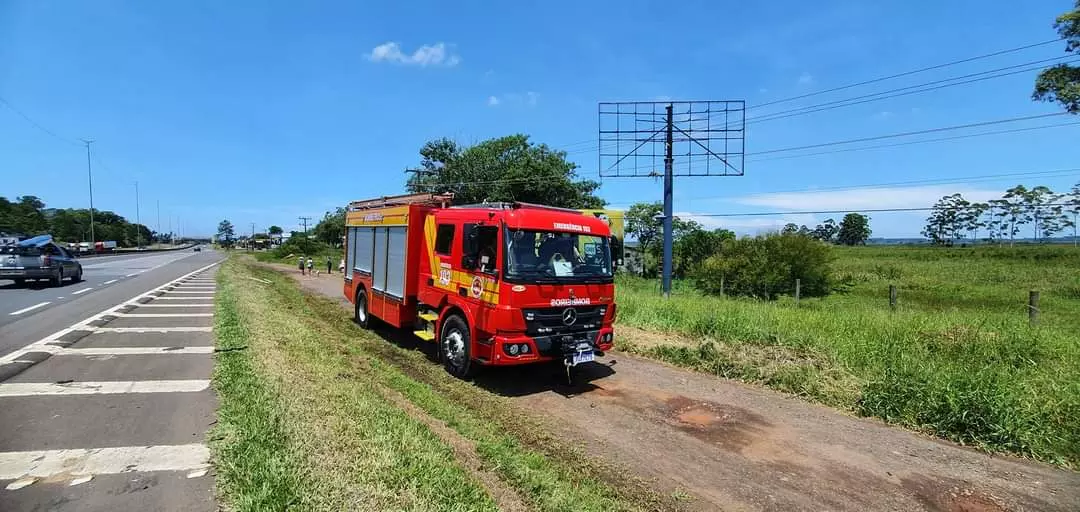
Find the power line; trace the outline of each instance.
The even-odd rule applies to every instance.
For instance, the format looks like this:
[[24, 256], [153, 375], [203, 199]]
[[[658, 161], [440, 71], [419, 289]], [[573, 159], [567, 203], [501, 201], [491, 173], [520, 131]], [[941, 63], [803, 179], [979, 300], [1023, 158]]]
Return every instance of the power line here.
[[868, 80], [828, 89], [763, 103], [747, 107], [747, 110], [782, 103], [852, 88], [902, 77], [951, 66], [1015, 52], [1059, 42], [1062, 38], [1055, 39], [994, 52], [936, 65]]
[[[700, 214], [680, 214], [679, 217], [732, 217], [765, 216], [804, 215], [833, 214], [860, 213], [908, 212], [921, 211], [929, 211], [941, 209], [946, 210], [965, 209], [963, 208], [919, 207], [914, 207], [910, 208], [889, 208], [867, 209], [824, 210], [814, 211], [794, 211], [772, 212], [730, 213]], [[1066, 203], [1046, 203], [1046, 204], [1033, 205], [1038, 208], [1055, 207], [1067, 207], [1073, 205]], [[973, 205], [967, 208], [975, 208]]]
[[[920, 180], [911, 180], [895, 182], [865, 184], [807, 189], [793, 189], [774, 191], [755, 192], [755, 195], [842, 191], [875, 188], [886, 188], [899, 186], [941, 184], [970, 183], [982, 181], [994, 181], [1005, 178], [1042, 176], [1047, 177], [1058, 177], [1058, 175], [1068, 175], [1080, 173], [1080, 167], [1039, 171], [1012, 172], [995, 174], [961, 177], [945, 178], [935, 178]], [[736, 197], [734, 196], [707, 196], [705, 197], [694, 197], [680, 198], [685, 201], [722, 199]]]
[[18, 109], [8, 101], [2, 97], [0, 97], [0, 103], [18, 115], [41, 131], [67, 144], [75, 146], [82, 146], [82, 144], [74, 140], [63, 137], [39, 123]]
[[1018, 117], [972, 123], [907, 132], [876, 136], [834, 141], [822, 143], [768, 150], [750, 153], [746, 153], [747, 156], [754, 155], [770, 154], [782, 152], [794, 151], [839, 145], [901, 137], [963, 129], [984, 126], [1064, 115], [1066, 112], [1053, 113]]
[[[1003, 73], [998, 72], [1019, 67], [1030, 66], [1037, 63], [1046, 63], [1066, 59], [1070, 56], [1063, 56], [1011, 66], [934, 81], [843, 99], [747, 118], [746, 124], [769, 121], [824, 111], [898, 97], [916, 94], [1008, 76], [1043, 69], [1044, 66], [1035, 66]], [[1080, 59], [1064, 60], [1062, 63], [1071, 63]], [[926, 87], [936, 84], [943, 84], [932, 87]]]

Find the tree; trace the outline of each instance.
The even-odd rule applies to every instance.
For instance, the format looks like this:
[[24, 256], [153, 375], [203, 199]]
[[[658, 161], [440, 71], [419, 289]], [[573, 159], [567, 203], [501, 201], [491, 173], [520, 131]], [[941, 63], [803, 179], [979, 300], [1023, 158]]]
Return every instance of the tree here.
[[[1075, 114], [1080, 113], [1080, 67], [1063, 64], [1058, 64], [1042, 71], [1036, 79], [1034, 92], [1031, 99], [1038, 101], [1057, 102], [1068, 112]], [[1076, 0], [1074, 9], [1059, 16], [1056, 20], [1054, 26], [1060, 36], [1066, 43], [1066, 53], [1075, 53], [1080, 47], [1080, 0]]]
[[231, 246], [235, 235], [234, 225], [229, 220], [225, 219], [219, 223], [217, 233], [219, 240], [225, 241], [221, 244], [226, 247]]
[[1065, 202], [1067, 206], [1065, 210], [1067, 214], [1071, 214], [1071, 219], [1066, 218], [1066, 227], [1071, 227], [1073, 234], [1073, 243], [1075, 247], [1078, 243], [1077, 228], [1078, 221], [1077, 217], [1080, 216], [1080, 183], [1076, 183], [1072, 188], [1068, 194], [1068, 198]]
[[967, 209], [961, 215], [960, 221], [963, 225], [965, 231], [972, 233], [972, 242], [976, 243], [978, 240], [979, 229], [988, 226], [983, 216], [989, 207], [987, 203], [977, 203], [970, 203]]
[[279, 226], [275, 225], [271, 225], [268, 229], [268, 233], [271, 235], [280, 235], [283, 233], [283, 229]]
[[754, 297], [774, 301], [779, 295], [793, 293], [796, 279], [800, 279], [800, 292], [803, 297], [825, 296], [831, 291], [831, 266], [832, 256], [828, 245], [812, 238], [795, 234], [780, 234], [774, 233], [761, 236], [725, 240], [720, 253], [708, 258], [694, 276], [695, 286], [706, 294], [723, 294]]
[[679, 234], [673, 248], [673, 275], [679, 278], [687, 277], [693, 275], [707, 258], [720, 253], [722, 245], [725, 241], [736, 239], [734, 232], [724, 229], [709, 231], [702, 229], [694, 223], [688, 226], [685, 232]]
[[346, 210], [342, 207], [337, 207], [334, 213], [326, 212], [323, 219], [317, 224], [313, 230], [313, 234], [317, 240], [335, 247], [341, 246], [345, 231], [345, 220]]
[[837, 237], [838, 243], [849, 246], [858, 245], [864, 245], [872, 232], [869, 226], [869, 217], [858, 213], [847, 213], [841, 221]]
[[408, 181], [406, 187], [411, 192], [452, 192], [455, 204], [508, 201], [519, 201], [568, 208], [601, 208], [607, 203], [594, 194], [601, 184], [590, 180], [579, 180], [576, 173], [577, 165], [566, 160], [566, 152], [553, 149], [543, 144], [532, 144], [526, 135], [517, 134], [483, 141], [474, 146], [462, 148], [448, 139], [429, 141], [421, 150], [421, 166]]
[[[644, 257], [642, 272], [647, 275], [652, 275], [658, 270], [662, 263], [663, 231], [662, 204], [658, 202], [632, 204], [625, 214], [626, 232], [637, 240], [639, 248]], [[679, 257], [677, 253], [680, 240], [689, 234], [695, 233], [702, 230], [700, 224], [692, 220], [685, 220], [675, 216], [672, 220], [673, 242], [673, 267], [677, 265]], [[723, 233], [732, 233], [726, 230], [716, 230], [717, 236], [724, 236]]]
[[839, 231], [839, 228], [833, 219], [826, 219], [823, 223], [816, 226], [812, 232], [812, 237], [820, 241], [832, 243], [834, 239]]
[[788, 223], [783, 226], [781, 233], [784, 234], [794, 234], [799, 232], [799, 226], [793, 223]]

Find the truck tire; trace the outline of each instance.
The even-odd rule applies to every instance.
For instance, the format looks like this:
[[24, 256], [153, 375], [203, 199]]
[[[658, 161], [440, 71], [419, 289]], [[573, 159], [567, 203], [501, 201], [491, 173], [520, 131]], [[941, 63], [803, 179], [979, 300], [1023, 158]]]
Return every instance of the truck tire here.
[[55, 276], [51, 279], [53, 287], [63, 287], [63, 282], [64, 276], [62, 268], [59, 268]]
[[366, 290], [360, 288], [354, 301], [354, 322], [363, 329], [368, 329], [370, 325], [370, 316], [368, 310], [368, 306]]
[[440, 354], [447, 372], [460, 379], [468, 379], [475, 373], [475, 366], [471, 357], [471, 334], [467, 322], [460, 316], [455, 314], [448, 317], [444, 322], [440, 331]]

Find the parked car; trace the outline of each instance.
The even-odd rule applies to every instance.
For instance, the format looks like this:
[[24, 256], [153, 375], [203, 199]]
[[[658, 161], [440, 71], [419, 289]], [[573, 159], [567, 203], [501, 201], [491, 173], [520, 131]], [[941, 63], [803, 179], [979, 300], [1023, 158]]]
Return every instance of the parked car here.
[[12, 279], [19, 285], [28, 280], [48, 280], [55, 286], [61, 286], [64, 279], [70, 278], [74, 282], [82, 281], [83, 268], [74, 255], [53, 241], [51, 235], [43, 235], [0, 248], [0, 279]]
[[193, 250], [195, 252], [201, 252], [201, 246], [195, 246]]

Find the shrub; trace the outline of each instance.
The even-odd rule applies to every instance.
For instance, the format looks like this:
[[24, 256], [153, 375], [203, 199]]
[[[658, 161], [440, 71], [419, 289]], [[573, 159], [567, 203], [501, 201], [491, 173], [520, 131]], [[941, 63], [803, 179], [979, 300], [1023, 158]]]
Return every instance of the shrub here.
[[801, 295], [808, 297], [826, 296], [830, 291], [832, 254], [828, 245], [804, 235], [771, 233], [766, 235], [724, 241], [719, 253], [708, 258], [694, 274], [695, 287], [708, 294], [718, 295], [723, 294], [775, 300], [779, 295], [794, 293], [795, 279], [801, 279]]

